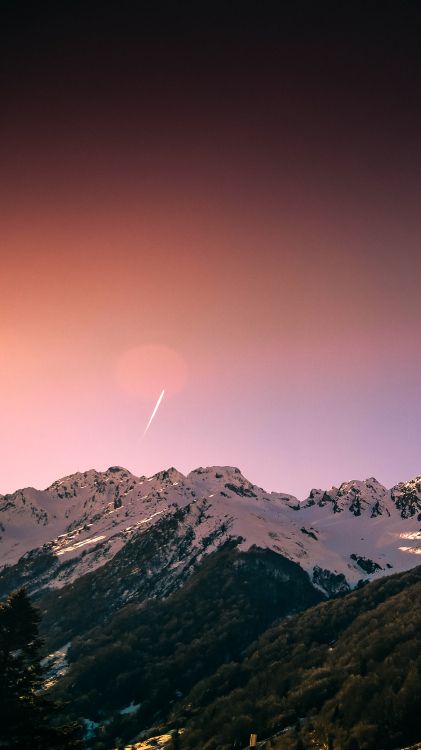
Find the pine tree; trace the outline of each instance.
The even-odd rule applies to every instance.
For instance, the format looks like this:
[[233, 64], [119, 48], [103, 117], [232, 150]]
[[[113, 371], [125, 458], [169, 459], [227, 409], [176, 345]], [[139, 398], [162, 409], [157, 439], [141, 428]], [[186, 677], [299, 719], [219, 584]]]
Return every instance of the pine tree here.
[[40, 616], [37, 609], [32, 605], [24, 589], [22, 589], [10, 595], [6, 601], [0, 605], [0, 748], [11, 750], [72, 750], [83, 746], [78, 739], [79, 729], [78, 724], [58, 725], [58, 707], [43, 692], [43, 671], [40, 661], [40, 651], [43, 643], [39, 636], [39, 629]]

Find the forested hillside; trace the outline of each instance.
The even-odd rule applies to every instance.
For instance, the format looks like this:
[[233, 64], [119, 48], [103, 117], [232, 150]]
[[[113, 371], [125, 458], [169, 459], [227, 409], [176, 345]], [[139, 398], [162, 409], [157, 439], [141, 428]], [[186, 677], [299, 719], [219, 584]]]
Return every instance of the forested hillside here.
[[230, 748], [235, 740], [245, 742], [250, 730], [257, 731], [261, 739], [273, 737], [269, 746], [281, 750], [301, 750], [308, 747], [348, 750], [386, 750], [411, 744], [421, 738], [421, 568], [373, 583], [339, 599], [322, 603], [272, 628], [251, 647], [241, 664], [224, 665], [210, 678], [197, 685], [188, 698], [195, 716], [187, 718], [192, 709], [188, 707], [184, 717], [179, 713], [179, 722], [188, 724], [182, 747], [188, 750], [199, 747], [203, 750]]
[[[277, 619], [293, 614], [315, 604], [323, 598], [311, 584], [307, 574], [296, 564], [268, 550], [253, 550], [240, 554], [232, 542], [209, 557], [200, 569], [182, 589], [165, 600], [151, 600], [143, 604], [131, 604], [109, 618], [109, 622], [74, 637], [68, 653], [70, 669], [57, 685], [54, 696], [68, 700], [74, 716], [92, 719], [101, 724], [98, 747], [109, 748], [116, 736], [129, 739], [155, 722], [167, 719], [174, 704], [189, 693], [199, 681], [211, 676], [220, 665], [240, 661], [246, 648]], [[46, 621], [52, 626], [55, 612], [60, 613], [61, 593], [57, 592], [53, 607], [52, 594], [48, 598], [49, 613]], [[137, 712], [119, 713], [130, 704], [139, 705]], [[81, 604], [73, 598], [73, 607], [90, 606], [84, 599]], [[58, 636], [53, 627], [55, 641]]]
[[[421, 735], [421, 567], [364, 586], [329, 602], [311, 586], [308, 577], [296, 564], [266, 549], [240, 553], [233, 542], [212, 555], [182, 589], [164, 600], [133, 603], [110, 615], [109, 621], [73, 637], [67, 655], [69, 667], [50, 692], [50, 696], [65, 702], [67, 719], [89, 719], [96, 732], [87, 743], [92, 750], [106, 750], [131, 741], [142, 732], [162, 733], [176, 727], [185, 729], [179, 740], [181, 750], [229, 750], [233, 747], [245, 747], [251, 731], [257, 732], [262, 747], [278, 750], [391, 750], [416, 743]], [[53, 621], [54, 609], [49, 596], [49, 622]], [[55, 606], [59, 608], [61, 595], [58, 591]]]

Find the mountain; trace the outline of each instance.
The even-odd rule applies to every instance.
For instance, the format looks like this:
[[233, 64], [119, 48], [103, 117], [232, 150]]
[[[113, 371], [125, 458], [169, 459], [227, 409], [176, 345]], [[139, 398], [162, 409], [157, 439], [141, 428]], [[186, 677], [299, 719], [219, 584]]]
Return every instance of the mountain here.
[[[254, 728], [281, 750], [328, 746], [332, 735], [345, 747], [349, 733], [344, 715], [365, 726], [354, 737], [360, 748], [391, 747], [418, 740], [418, 724], [408, 718], [402, 696], [410, 691], [397, 662], [410, 672], [415, 697], [420, 691], [411, 659], [418, 645], [419, 568], [410, 571], [420, 552], [421, 478], [400, 483], [389, 491], [374, 479], [350, 481], [326, 491], [313, 488], [304, 503], [285, 493], [269, 493], [248, 481], [235, 466], [199, 468], [185, 476], [172, 467], [151, 477], [137, 477], [117, 465], [103, 472], [90, 471], [61, 479], [42, 492], [27, 488], [1, 498], [0, 596], [24, 584], [33, 593], [42, 614], [42, 634], [46, 644], [47, 686], [56, 699], [69, 701], [69, 718], [84, 718], [91, 750], [112, 750], [117, 736], [128, 742], [146, 732], [164, 735], [174, 727], [185, 728], [181, 747], [225, 748]], [[391, 711], [388, 727], [394, 746], [363, 722], [363, 707], [370, 704], [369, 691], [382, 695], [369, 716]], [[409, 731], [402, 731], [399, 716], [404, 716]], [[389, 685], [392, 692], [383, 695], [383, 684]], [[361, 689], [365, 701], [356, 701]]]
[[[314, 489], [303, 503], [285, 493], [268, 492], [250, 482], [234, 467], [198, 468], [185, 476], [172, 467], [151, 477], [137, 477], [117, 465], [104, 472], [88, 471], [60, 479], [43, 491], [28, 488], [0, 498], [0, 596], [22, 584], [38, 593], [70, 584], [114, 559], [122, 580], [136, 576], [136, 590], [142, 589], [146, 595], [166, 595], [183, 583], [207, 555], [231, 539], [237, 539], [241, 551], [256, 547], [271, 550], [299, 564], [309, 575], [314, 585], [329, 594], [347, 590], [362, 580], [412, 568], [421, 550], [421, 477], [401, 483], [388, 490], [374, 479], [346, 482], [327, 491]], [[133, 544], [147, 551], [148, 568], [137, 572], [130, 568]], [[131, 584], [119, 593], [122, 602], [130, 600], [134, 589]]]
[[278, 750], [296, 750], [303, 748], [342, 750], [392, 750], [418, 742], [421, 736], [421, 716], [418, 708], [421, 691], [421, 565], [413, 570], [375, 581], [340, 598], [324, 602], [270, 628], [248, 649], [240, 663], [225, 665], [197, 685], [174, 710], [173, 723], [185, 727], [182, 749], [228, 750], [235, 740], [245, 743], [251, 731], [256, 731], [263, 747]]
[[49, 657], [56, 661], [50, 682], [54, 699], [69, 702], [69, 720], [82, 717], [92, 730], [88, 744], [91, 750], [112, 750], [118, 737], [130, 744], [145, 736], [166, 735], [177, 727], [184, 730], [181, 749], [231, 750], [234, 740], [244, 743], [252, 730], [271, 742], [258, 747], [297, 750], [307, 747], [341, 750], [391, 750], [417, 740], [421, 735], [421, 725], [417, 708], [421, 691], [421, 567], [380, 579], [326, 602], [299, 565], [270, 550], [254, 548], [241, 552], [233, 539], [208, 556], [184, 585], [165, 598], [138, 599], [113, 611], [115, 582], [110, 579], [108, 605], [98, 612], [99, 575], [104, 587], [115, 561], [59, 590], [53, 590], [38, 601], [43, 615], [43, 634], [50, 648], [55, 643], [67, 644]]
[[[269, 550], [252, 549], [241, 553], [234, 542], [228, 542], [206, 557], [202, 565], [179, 590], [163, 599], [151, 598], [142, 602], [134, 601], [116, 611], [109, 607], [108, 612], [97, 610], [96, 589], [82, 587], [83, 579], [68, 587], [54, 591], [38, 602], [43, 614], [43, 633], [50, 648], [54, 648], [53, 641], [66, 645], [65, 660], [56, 665], [61, 674], [54, 688], [54, 698], [70, 702], [72, 715], [86, 718], [100, 729], [95, 748], [107, 737], [109, 748], [117, 736], [128, 740], [157, 721], [167, 719], [175, 704], [192, 690], [198, 682], [212, 676], [217, 668], [231, 662], [241, 660], [244, 650], [277, 619], [291, 616], [325, 598], [313, 586], [300, 566]], [[85, 577], [92, 584], [98, 584], [98, 571]], [[92, 611], [88, 620], [83, 615], [87, 609]]]

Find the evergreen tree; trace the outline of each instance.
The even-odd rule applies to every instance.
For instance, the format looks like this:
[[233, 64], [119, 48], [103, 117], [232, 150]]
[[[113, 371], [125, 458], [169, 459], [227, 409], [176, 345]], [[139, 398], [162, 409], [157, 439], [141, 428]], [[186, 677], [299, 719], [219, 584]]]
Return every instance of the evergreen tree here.
[[37, 609], [32, 605], [24, 589], [22, 589], [11, 594], [5, 602], [0, 605], [0, 748], [11, 750], [70, 750], [83, 746], [77, 738], [81, 731], [77, 724], [58, 725], [58, 706], [47, 698], [43, 690], [43, 671], [40, 661], [40, 651], [42, 644], [38, 631], [40, 616]]

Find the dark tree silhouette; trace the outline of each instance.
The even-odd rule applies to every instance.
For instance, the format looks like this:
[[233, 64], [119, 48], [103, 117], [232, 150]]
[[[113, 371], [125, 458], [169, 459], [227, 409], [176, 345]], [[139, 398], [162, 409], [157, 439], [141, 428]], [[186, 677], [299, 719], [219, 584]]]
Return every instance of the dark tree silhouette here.
[[81, 728], [75, 723], [59, 725], [58, 706], [47, 697], [43, 689], [44, 674], [40, 661], [41, 640], [38, 633], [40, 618], [39, 612], [31, 603], [24, 589], [20, 589], [9, 596], [6, 601], [0, 604], [0, 748], [27, 750], [71, 750], [83, 747], [78, 738]]

